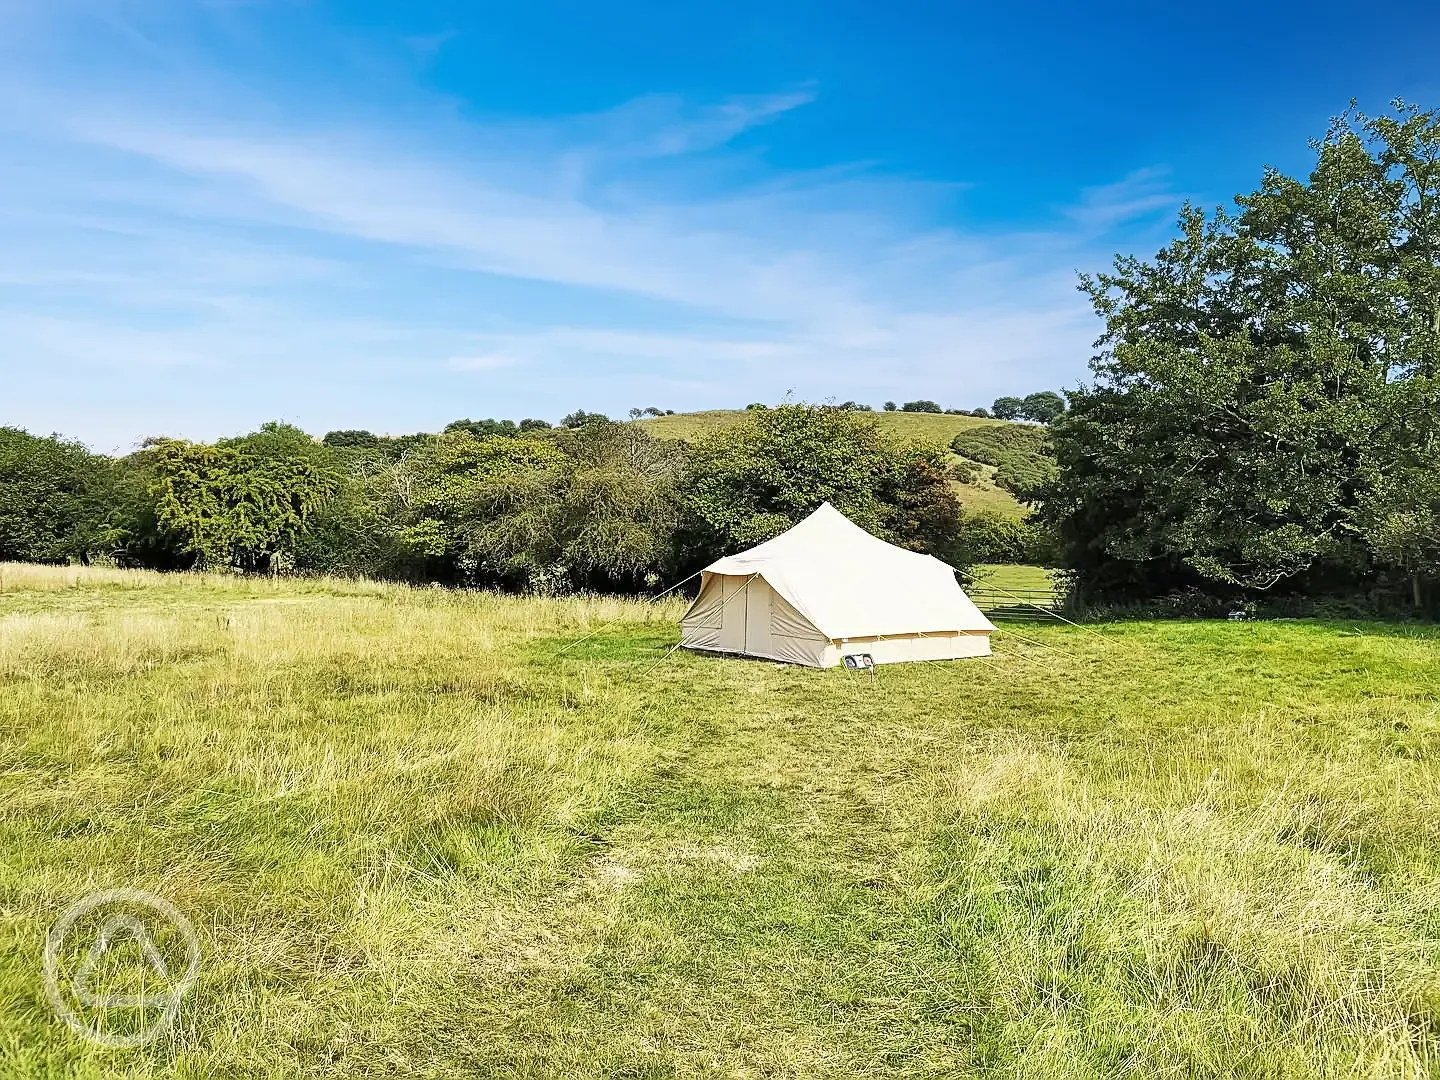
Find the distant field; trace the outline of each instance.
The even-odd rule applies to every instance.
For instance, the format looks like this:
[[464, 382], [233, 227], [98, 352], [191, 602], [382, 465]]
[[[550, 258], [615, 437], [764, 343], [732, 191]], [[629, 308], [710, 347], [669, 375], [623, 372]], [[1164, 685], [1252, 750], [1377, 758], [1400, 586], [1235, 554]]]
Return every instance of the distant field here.
[[972, 572], [975, 582], [999, 589], [1021, 591], [1046, 590], [1052, 589], [1054, 572], [1038, 566], [997, 564], [981, 564], [974, 567]]
[[[888, 412], [872, 413], [884, 427], [907, 437], [947, 447], [957, 432], [972, 427], [1007, 423], [1007, 421], [943, 414]], [[670, 415], [638, 421], [657, 436], [675, 439], [694, 439], [735, 424], [744, 418], [746, 410], [713, 410], [693, 413]]]
[[[1440, 630], [1353, 623], [1127, 623], [1087, 631], [1050, 624], [996, 633], [994, 659], [886, 667], [871, 677], [674, 652], [680, 603], [520, 598], [379, 585], [0, 567], [0, 1075], [9, 1080], [75, 1078], [642, 1077], [1429, 1077], [1440, 1067]], [[204, 962], [170, 1035], [145, 1049], [109, 1051], [83, 1041], [55, 1018], [40, 984], [45, 931], [75, 899], [122, 885], [166, 896], [194, 923]], [[119, 958], [87, 983], [92, 996], [135, 986]], [[84, 937], [63, 954], [67, 978], [84, 959]]]
[[[888, 412], [873, 413], [883, 427], [910, 439], [947, 448], [957, 432], [975, 427], [1002, 424], [1007, 421], [943, 414]], [[637, 421], [653, 434], [664, 438], [694, 440], [734, 425], [746, 416], [745, 410], [714, 410], [653, 418]], [[1019, 519], [1027, 512], [1011, 493], [993, 483], [994, 468], [982, 465], [982, 476], [976, 484], [955, 486], [962, 503], [969, 510], [991, 510]]]

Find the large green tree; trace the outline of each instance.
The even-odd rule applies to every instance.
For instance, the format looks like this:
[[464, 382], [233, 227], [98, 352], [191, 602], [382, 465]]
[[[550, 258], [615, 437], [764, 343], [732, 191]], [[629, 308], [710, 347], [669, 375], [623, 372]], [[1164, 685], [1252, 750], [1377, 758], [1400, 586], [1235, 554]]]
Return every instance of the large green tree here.
[[470, 520], [463, 534], [476, 568], [503, 581], [546, 592], [578, 588], [632, 591], [653, 588], [674, 567], [676, 535], [681, 513], [679, 486], [685, 460], [680, 443], [651, 437], [641, 426], [594, 419], [575, 429], [559, 429], [548, 436], [556, 457], [492, 476], [469, 501]]
[[334, 492], [338, 479], [317, 459], [308, 459], [303, 453], [283, 453], [283, 446], [294, 436], [277, 425], [248, 447], [243, 439], [230, 444], [205, 445], [178, 440], [160, 440], [148, 448], [146, 466], [158, 527], [178, 539], [180, 547], [193, 554], [199, 567], [269, 572], [289, 567], [302, 532], [315, 511]]
[[55, 436], [41, 437], [13, 427], [0, 427], [0, 560], [52, 562], [87, 559], [110, 551], [117, 539], [109, 518], [113, 478], [111, 463], [78, 443]]
[[1421, 545], [1391, 542], [1399, 520], [1424, 531], [1424, 516], [1410, 513], [1422, 490], [1376, 481], [1400, 467], [1424, 468], [1423, 419], [1434, 405], [1410, 385], [1434, 373], [1440, 337], [1440, 118], [1399, 104], [1392, 114], [1374, 119], [1351, 109], [1314, 143], [1316, 165], [1304, 181], [1267, 169], [1259, 189], [1238, 199], [1235, 213], [1183, 210], [1178, 238], [1151, 260], [1117, 257], [1113, 271], [1081, 281], [1106, 326], [1092, 365], [1095, 382], [1070, 395], [1070, 410], [1051, 425], [1061, 475], [1047, 495], [1046, 515], [1061, 529], [1065, 558], [1092, 593], [1137, 596], [1191, 586], [1213, 592], [1318, 591], [1362, 583], [1377, 564], [1415, 565]]

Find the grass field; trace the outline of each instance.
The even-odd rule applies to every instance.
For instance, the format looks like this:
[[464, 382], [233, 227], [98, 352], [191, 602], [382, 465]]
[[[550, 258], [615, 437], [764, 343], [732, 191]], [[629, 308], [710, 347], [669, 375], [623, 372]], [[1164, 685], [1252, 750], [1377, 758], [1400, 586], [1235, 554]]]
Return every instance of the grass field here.
[[[949, 414], [890, 412], [881, 411], [872, 414], [884, 428], [907, 438], [947, 446], [958, 432], [974, 427], [1006, 423], [1006, 421]], [[674, 439], [696, 439], [739, 423], [746, 415], [746, 410], [711, 410], [692, 413], [680, 413], [636, 421], [658, 437]]]
[[[999, 420], [947, 414], [881, 412], [873, 414], [883, 428], [910, 440], [937, 445], [947, 449], [956, 434], [969, 428], [1008, 423]], [[746, 410], [713, 410], [693, 413], [676, 414], [637, 421], [658, 438], [694, 440], [735, 425], [746, 417]], [[1018, 519], [1027, 512], [1010, 492], [996, 485], [993, 480], [996, 469], [983, 464], [975, 484], [955, 484], [956, 491], [966, 509], [972, 511], [993, 511]]]
[[1020, 592], [1050, 590], [1054, 589], [1054, 572], [1038, 566], [1003, 564], [979, 564], [974, 566], [971, 572], [973, 582], [979, 585]]
[[[876, 678], [666, 652], [680, 607], [597, 599], [534, 600], [362, 584], [280, 582], [4, 567], [0, 578], [0, 1077], [113, 1077], [1424, 1077], [1440, 1070], [1440, 638], [1435, 629], [1322, 623], [1130, 623], [1093, 630], [1031, 626], [997, 638], [995, 659], [883, 668]], [[144, 888], [173, 900], [197, 928], [202, 973], [169, 1035], [145, 1049], [103, 1051], [60, 1025], [41, 990], [45, 929], [87, 891], [118, 886]]]

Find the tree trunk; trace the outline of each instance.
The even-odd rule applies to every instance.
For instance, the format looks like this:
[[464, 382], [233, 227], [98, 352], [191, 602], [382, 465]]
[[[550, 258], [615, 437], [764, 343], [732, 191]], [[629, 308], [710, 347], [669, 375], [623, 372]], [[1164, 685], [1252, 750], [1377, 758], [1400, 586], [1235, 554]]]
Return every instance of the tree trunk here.
[[1412, 586], [1412, 596], [1413, 606], [1418, 609], [1422, 606], [1421, 576], [1416, 572], [1412, 574], [1411, 582]]

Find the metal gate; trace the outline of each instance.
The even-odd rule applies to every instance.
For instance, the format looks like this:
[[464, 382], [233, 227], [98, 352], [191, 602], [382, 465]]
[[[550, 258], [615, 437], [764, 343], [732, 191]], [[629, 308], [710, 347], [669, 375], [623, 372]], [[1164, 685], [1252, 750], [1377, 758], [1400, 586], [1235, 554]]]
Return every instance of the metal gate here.
[[1055, 589], [1026, 589], [1004, 590], [987, 586], [982, 582], [966, 589], [967, 594], [980, 610], [993, 621], [1000, 620], [1050, 620], [1061, 612], [1061, 598]]

